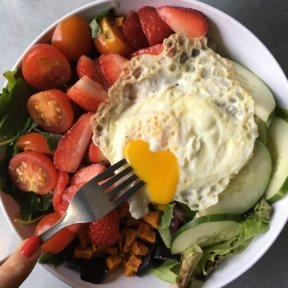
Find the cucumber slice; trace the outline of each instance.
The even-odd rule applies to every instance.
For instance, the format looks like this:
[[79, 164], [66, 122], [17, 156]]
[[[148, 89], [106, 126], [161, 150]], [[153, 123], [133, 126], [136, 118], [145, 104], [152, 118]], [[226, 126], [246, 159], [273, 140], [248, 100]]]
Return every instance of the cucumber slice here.
[[275, 116], [272, 120], [268, 130], [268, 135], [270, 139], [273, 151], [272, 153], [273, 163], [275, 167], [269, 184], [266, 191], [266, 197], [269, 202], [273, 203], [284, 197], [288, 192], [288, 138], [288, 123], [284, 120]]
[[193, 220], [187, 223], [183, 226], [175, 233], [171, 246], [171, 254], [177, 254], [183, 252], [187, 248], [196, 245], [203, 247], [220, 242], [225, 241], [240, 234], [241, 232], [241, 227], [239, 222], [243, 220], [243, 216], [232, 214], [219, 214], [217, 215], [209, 215], [193, 219]]
[[[258, 139], [255, 143], [254, 154], [252, 158], [248, 163], [231, 181], [227, 189], [220, 194], [218, 203], [204, 210], [198, 212], [200, 216], [212, 214], [227, 213], [242, 214], [254, 206], [263, 195], [269, 182], [272, 169], [272, 162], [270, 154], [265, 145]], [[257, 179], [262, 179], [259, 181], [254, 181]]]
[[257, 76], [249, 70], [243, 66], [236, 62], [232, 61], [234, 65], [235, 71], [235, 78], [239, 81], [241, 85], [252, 97], [255, 102], [255, 113], [258, 117], [264, 121], [267, 126], [268, 126], [273, 115], [274, 110], [276, 105], [273, 95], [270, 90], [264, 82]]

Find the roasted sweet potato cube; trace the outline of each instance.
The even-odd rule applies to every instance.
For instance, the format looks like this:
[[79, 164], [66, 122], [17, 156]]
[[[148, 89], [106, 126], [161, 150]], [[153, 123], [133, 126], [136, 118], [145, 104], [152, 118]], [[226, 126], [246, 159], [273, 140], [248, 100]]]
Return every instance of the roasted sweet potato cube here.
[[114, 256], [108, 256], [105, 260], [106, 265], [109, 271], [112, 272], [117, 270], [117, 269], [120, 265], [122, 261], [122, 258], [120, 256], [116, 255]]
[[118, 254], [118, 249], [115, 247], [107, 247], [105, 248], [104, 249], [104, 253], [106, 253], [106, 254], [114, 256]]
[[142, 221], [139, 225], [137, 232], [137, 236], [142, 240], [145, 242], [154, 243], [156, 242], [156, 233], [150, 225], [146, 223], [142, 223]]
[[148, 253], [149, 249], [148, 247], [141, 242], [136, 240], [136, 241], [133, 242], [132, 249], [131, 248], [132, 254], [140, 256], [144, 256]]
[[129, 227], [136, 228], [140, 225], [139, 224], [140, 221], [136, 219], [131, 217], [132, 218], [128, 218], [124, 219], [123, 224], [125, 227]]
[[93, 256], [100, 257], [104, 256], [105, 252], [105, 248], [103, 247], [99, 247], [94, 244], [92, 244], [92, 246]]
[[126, 253], [130, 251], [132, 247], [132, 245], [134, 241], [135, 240], [137, 235], [137, 231], [133, 229], [127, 229], [129, 228], [125, 229], [124, 230], [124, 239], [123, 252]]
[[142, 262], [141, 258], [132, 254], [124, 263], [123, 266], [123, 271], [126, 276], [131, 276], [135, 275], [139, 268]]
[[89, 238], [88, 233], [84, 232], [80, 232], [78, 236], [79, 244], [81, 248], [87, 247], [90, 243], [90, 239]]
[[91, 259], [93, 255], [93, 252], [92, 247], [88, 246], [90, 247], [80, 248], [82, 247], [76, 247], [74, 250], [74, 256], [75, 258], [86, 259]]
[[129, 204], [127, 203], [123, 203], [122, 205], [118, 207], [118, 208], [120, 219], [124, 218], [131, 217], [131, 215], [129, 211]]
[[160, 217], [160, 212], [158, 211], [153, 211], [149, 213], [146, 215], [142, 217], [143, 221], [149, 224], [154, 228], [157, 229], [159, 227]]

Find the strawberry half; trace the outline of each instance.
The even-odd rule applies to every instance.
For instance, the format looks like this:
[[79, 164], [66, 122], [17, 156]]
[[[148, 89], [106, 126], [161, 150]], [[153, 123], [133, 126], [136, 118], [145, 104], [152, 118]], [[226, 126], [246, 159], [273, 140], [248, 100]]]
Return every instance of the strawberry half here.
[[110, 87], [112, 85], [116, 82], [120, 75], [122, 71], [124, 66], [128, 60], [118, 54], [102, 54], [99, 58], [99, 63], [100, 63], [103, 74]]
[[189, 37], [202, 37], [206, 35], [208, 31], [208, 21], [206, 16], [201, 12], [197, 10], [189, 8], [178, 7], [170, 6], [163, 6], [156, 8], [159, 15], [169, 26], [174, 32], [178, 33], [185, 33]]
[[132, 57], [145, 54], [158, 55], [162, 52], [164, 47], [163, 48], [163, 44], [156, 44], [156, 45], [146, 48], [144, 48], [134, 52], [131, 56]]
[[93, 222], [89, 224], [88, 232], [91, 242], [97, 246], [103, 247], [107, 247], [112, 246], [118, 241], [119, 237], [119, 215], [117, 209], [114, 209], [106, 215], [98, 220]]
[[88, 76], [91, 79], [97, 82], [97, 83], [101, 83], [101, 80], [95, 65], [94, 61], [90, 58], [84, 55], [82, 55], [78, 60], [76, 68], [78, 77], [80, 78], [84, 76]]
[[84, 167], [80, 169], [72, 176], [71, 181], [71, 185], [77, 185], [88, 182], [90, 180], [105, 170], [107, 168], [103, 165], [99, 164], [93, 164], [86, 167]]
[[139, 49], [149, 46], [148, 42], [144, 33], [142, 29], [138, 14], [139, 13], [137, 13], [133, 11], [129, 11], [127, 15], [127, 18], [122, 27], [122, 30], [127, 40], [131, 46], [138, 50]]
[[89, 112], [96, 112], [100, 103], [104, 101], [107, 97], [107, 93], [105, 89], [99, 84], [87, 76], [84, 76], [76, 82], [67, 92], [67, 94], [69, 98], [83, 109]]
[[97, 145], [96, 146], [92, 140], [90, 144], [89, 143], [88, 154], [88, 159], [90, 163], [101, 163], [108, 164], [109, 162], [108, 160], [104, 155], [100, 149]]
[[169, 26], [160, 18], [155, 8], [153, 7], [147, 6], [143, 6], [145, 7], [140, 8], [138, 12], [140, 22], [144, 33], [148, 41], [150, 46], [154, 46], [153, 45], [162, 43], [165, 38], [166, 38], [173, 33], [173, 32]]
[[78, 168], [84, 157], [86, 151], [91, 140], [93, 134], [91, 124], [92, 113], [86, 113], [80, 117], [76, 123], [68, 130], [60, 140], [57, 148], [54, 155], [54, 164], [56, 168], [62, 171], [71, 173], [75, 172]]
[[52, 200], [54, 209], [59, 213], [58, 208], [62, 200], [62, 196], [65, 190], [65, 189], [69, 182], [69, 174], [66, 172], [60, 171], [59, 169], [58, 174], [58, 178], [53, 192], [53, 196]]

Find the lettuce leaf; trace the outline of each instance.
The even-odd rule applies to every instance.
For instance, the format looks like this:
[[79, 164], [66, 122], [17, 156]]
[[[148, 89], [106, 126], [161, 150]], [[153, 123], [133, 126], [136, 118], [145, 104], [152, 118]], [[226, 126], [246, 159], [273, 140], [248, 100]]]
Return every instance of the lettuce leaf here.
[[160, 227], [159, 225], [158, 231], [164, 243], [167, 248], [170, 248], [171, 244], [172, 237], [171, 234], [169, 227], [170, 227], [171, 221], [173, 217], [173, 214], [175, 203], [171, 204], [169, 204], [167, 208], [162, 215], [161, 218]]
[[151, 274], [155, 276], [159, 279], [163, 281], [175, 284], [180, 270], [180, 263], [176, 260], [171, 260], [173, 259], [165, 261], [162, 265], [161, 265], [155, 268], [152, 268], [150, 271]]
[[96, 15], [94, 17], [90, 23], [89, 25], [91, 29], [92, 34], [92, 38], [94, 38], [100, 35], [102, 31], [101, 30], [100, 25], [99, 27], [99, 22], [104, 16], [111, 15], [113, 11], [113, 8], [109, 7], [101, 11]]

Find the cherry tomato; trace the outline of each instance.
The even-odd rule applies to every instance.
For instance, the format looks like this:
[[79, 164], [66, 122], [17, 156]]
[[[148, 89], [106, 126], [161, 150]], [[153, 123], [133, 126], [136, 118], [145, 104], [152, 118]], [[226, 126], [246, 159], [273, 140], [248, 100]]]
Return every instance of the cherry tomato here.
[[33, 151], [51, 155], [53, 153], [49, 148], [46, 138], [40, 133], [36, 132], [30, 132], [20, 137], [16, 143], [16, 147], [21, 150], [24, 151]]
[[132, 49], [126, 41], [122, 31], [120, 27], [118, 27], [116, 23], [114, 23], [112, 19], [108, 17], [104, 16], [100, 21], [99, 25], [102, 31], [100, 35], [94, 38], [94, 44], [97, 50], [102, 54], [114, 53], [119, 54], [123, 56], [128, 56], [132, 51]]
[[[51, 253], [55, 254], [58, 253], [68, 246], [74, 239], [76, 235], [76, 234], [66, 227], [61, 230], [41, 246], [42, 251], [47, 253]], [[39, 235], [45, 231], [57, 222], [61, 217], [56, 211], [45, 216], [39, 221], [37, 225], [34, 233], [35, 235]]]
[[37, 124], [42, 128], [50, 132], [57, 133], [62, 133], [68, 130], [73, 122], [74, 116], [74, 111], [71, 103], [68, 97], [65, 93], [60, 90], [53, 89], [50, 90], [39, 92], [33, 95], [28, 99], [27, 106], [30, 115]]
[[57, 25], [55, 30], [52, 36], [52, 45], [56, 47], [63, 52], [64, 55], [70, 60], [76, 60], [82, 55], [88, 55], [92, 48], [92, 44], [91, 29], [88, 22], [83, 18], [79, 16], [72, 16], [63, 20]]
[[19, 189], [23, 191], [28, 192], [32, 191], [38, 194], [46, 194], [50, 192], [54, 187], [56, 183], [57, 179], [57, 172], [54, 166], [52, 161], [45, 155], [41, 153], [37, 152], [22, 152], [17, 154], [10, 160], [8, 168], [9, 175], [12, 181]]
[[22, 71], [24, 79], [32, 86], [38, 89], [42, 90], [60, 87], [61, 86], [68, 82], [71, 76], [71, 68], [69, 62], [60, 50], [53, 46], [48, 44], [35, 44], [24, 56], [22, 62]]

